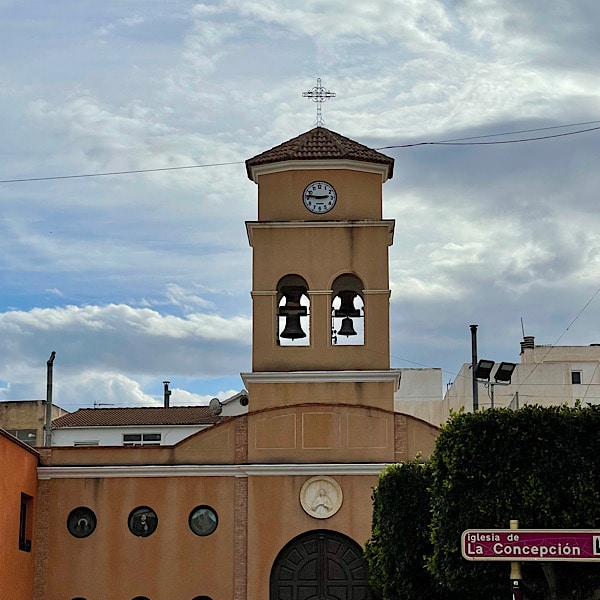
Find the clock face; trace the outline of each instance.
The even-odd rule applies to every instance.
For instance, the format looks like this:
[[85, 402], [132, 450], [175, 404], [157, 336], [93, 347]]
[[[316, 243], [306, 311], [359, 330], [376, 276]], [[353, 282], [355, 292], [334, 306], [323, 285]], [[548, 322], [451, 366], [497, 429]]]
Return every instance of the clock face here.
[[321, 214], [326, 213], [334, 208], [337, 198], [337, 193], [332, 185], [324, 181], [314, 181], [304, 188], [303, 199], [304, 204], [308, 210], [316, 214]]

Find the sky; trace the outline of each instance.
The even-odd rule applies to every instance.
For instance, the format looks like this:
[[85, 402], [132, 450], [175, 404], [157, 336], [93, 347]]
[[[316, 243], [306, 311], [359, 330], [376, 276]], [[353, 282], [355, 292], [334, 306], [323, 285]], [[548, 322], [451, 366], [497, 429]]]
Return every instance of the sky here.
[[[224, 399], [244, 388], [239, 373], [251, 371], [251, 254], [244, 222], [257, 219], [257, 186], [247, 178], [243, 161], [314, 127], [317, 105], [301, 95], [318, 82], [337, 95], [322, 104], [324, 126], [368, 146], [395, 158], [394, 177], [384, 185], [384, 218], [395, 219], [395, 240], [390, 252], [391, 363], [393, 368], [442, 368], [444, 388], [471, 359], [470, 324], [478, 324], [479, 357], [517, 362], [523, 332], [542, 344], [583, 345], [600, 342], [600, 168], [600, 5], [594, 0], [327, 0], [227, 0], [203, 3], [184, 0], [103, 0], [0, 0], [0, 400], [44, 399], [46, 394], [46, 361], [55, 350], [53, 400], [62, 408], [156, 405], [162, 401], [163, 380], [171, 381], [171, 404], [206, 404], [213, 397]], [[423, 144], [467, 138], [459, 144]], [[105, 175], [109, 173], [163, 169], [152, 172]]]

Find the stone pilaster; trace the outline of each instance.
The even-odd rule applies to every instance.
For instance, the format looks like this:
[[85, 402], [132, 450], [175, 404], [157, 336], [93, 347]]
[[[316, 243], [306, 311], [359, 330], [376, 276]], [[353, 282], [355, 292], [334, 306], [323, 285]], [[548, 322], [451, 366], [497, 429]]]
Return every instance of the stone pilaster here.
[[235, 479], [234, 488], [234, 550], [233, 554], [234, 594], [233, 600], [247, 600], [247, 582], [248, 578], [247, 571], [248, 531], [248, 513], [247, 509], [248, 501], [248, 481], [247, 477], [239, 477]]
[[47, 574], [49, 566], [49, 524], [50, 484], [49, 480], [38, 481], [38, 488], [36, 502], [34, 554], [35, 552], [34, 573], [34, 583], [33, 600], [47, 600], [48, 596], [47, 591]]
[[394, 414], [394, 457], [396, 462], [401, 462], [409, 459], [408, 454], [407, 420], [406, 416], [402, 414]]

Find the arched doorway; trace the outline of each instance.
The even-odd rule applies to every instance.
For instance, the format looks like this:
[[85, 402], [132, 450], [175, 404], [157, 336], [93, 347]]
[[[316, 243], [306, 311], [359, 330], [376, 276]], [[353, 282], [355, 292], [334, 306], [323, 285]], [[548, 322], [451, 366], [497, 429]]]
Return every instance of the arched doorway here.
[[368, 577], [367, 567], [360, 546], [350, 538], [337, 532], [325, 530], [316, 530], [300, 535], [287, 544], [280, 552], [275, 561], [271, 572], [270, 589], [270, 600], [368, 600], [369, 596], [367, 583]]

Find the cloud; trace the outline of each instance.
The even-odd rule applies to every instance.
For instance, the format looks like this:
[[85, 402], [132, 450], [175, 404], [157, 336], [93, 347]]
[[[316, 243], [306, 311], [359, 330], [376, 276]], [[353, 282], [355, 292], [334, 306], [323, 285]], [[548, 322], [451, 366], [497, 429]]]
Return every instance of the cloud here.
[[[71, 1], [58, 14], [49, 2], [36, 2], [22, 12], [13, 3], [1, 8], [9, 26], [3, 38], [0, 102], [3, 116], [2, 179], [228, 163], [239, 164], [130, 175], [0, 185], [0, 287], [0, 337], [2, 393], [13, 398], [44, 397], [45, 363], [51, 350], [57, 350], [56, 373], [62, 396], [72, 404], [123, 395], [141, 402], [160, 402], [163, 378], [191, 402], [236, 388], [236, 375], [250, 365], [251, 254], [243, 222], [256, 219], [257, 186], [247, 179], [242, 161], [312, 127], [316, 107], [300, 95], [322, 77], [323, 85], [338, 94], [322, 106], [326, 126], [372, 147], [481, 136], [480, 141], [508, 141], [501, 133], [598, 120], [598, 7], [589, 0], [555, 4], [501, 0], [331, 2], [253, 1], [146, 3], [104, 3], [83, 9]], [[482, 146], [423, 146], [384, 150], [396, 159], [395, 177], [384, 185], [384, 217], [396, 219], [395, 245], [390, 249], [392, 348], [395, 364], [441, 366], [450, 372], [470, 356], [468, 324], [479, 322], [482, 351], [494, 358], [517, 359], [522, 316], [528, 332], [547, 344], [557, 339], [597, 289], [600, 272], [598, 132], [538, 142]], [[563, 341], [589, 343], [599, 317], [594, 300], [572, 326]]]
[[239, 317], [226, 319], [217, 315], [194, 313], [181, 317], [161, 314], [151, 309], [111, 304], [102, 306], [71, 306], [0, 313], [0, 351], [5, 357], [0, 372], [0, 379], [20, 383], [32, 374], [30, 370], [44, 364], [51, 349], [57, 352], [56, 366], [70, 377], [77, 378], [79, 373], [94, 372], [121, 373], [127, 378], [143, 378], [160, 377], [164, 374], [170, 377], [208, 378], [235, 374], [249, 368], [250, 319]]

